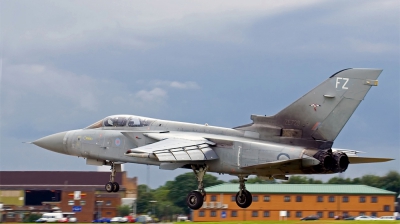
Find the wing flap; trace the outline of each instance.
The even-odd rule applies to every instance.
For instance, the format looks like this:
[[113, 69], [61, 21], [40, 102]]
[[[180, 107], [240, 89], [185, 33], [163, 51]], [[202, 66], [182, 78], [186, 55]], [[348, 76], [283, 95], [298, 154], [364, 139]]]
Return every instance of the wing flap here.
[[210, 148], [210, 145], [215, 145], [215, 143], [209, 141], [203, 138], [195, 137], [190, 139], [174, 138], [173, 136], [169, 135], [170, 138], [160, 138], [161, 135], [168, 137], [164, 134], [154, 133], [150, 133], [155, 135], [154, 140], [156, 136], [160, 139], [159, 141], [151, 144], [136, 148], [128, 150], [125, 154], [127, 156], [137, 157], [144, 158], [142, 157], [154, 158], [162, 162], [194, 161], [214, 160], [219, 158], [218, 156], [212, 148]]
[[204, 147], [206, 148], [201, 148], [201, 150], [205, 156], [206, 156], [207, 160], [212, 160], [218, 158], [217, 154], [212, 149], [208, 147]]
[[190, 157], [192, 159], [190, 160], [196, 161], [207, 160], [207, 159], [204, 154], [203, 154], [201, 150], [195, 149], [193, 150], [188, 150], [186, 151]]

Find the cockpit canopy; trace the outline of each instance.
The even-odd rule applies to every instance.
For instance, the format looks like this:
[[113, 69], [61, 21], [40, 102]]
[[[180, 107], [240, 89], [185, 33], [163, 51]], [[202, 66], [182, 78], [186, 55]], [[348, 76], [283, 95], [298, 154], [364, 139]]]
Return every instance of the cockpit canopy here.
[[113, 115], [115, 116], [110, 116], [103, 119], [85, 128], [86, 129], [92, 129], [104, 127], [143, 127], [148, 126], [155, 120], [151, 119], [137, 116], [127, 115]]

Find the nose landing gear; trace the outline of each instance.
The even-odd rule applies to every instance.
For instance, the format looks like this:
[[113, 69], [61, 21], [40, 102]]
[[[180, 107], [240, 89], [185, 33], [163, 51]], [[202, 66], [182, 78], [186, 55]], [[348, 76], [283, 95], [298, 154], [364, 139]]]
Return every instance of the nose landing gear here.
[[198, 189], [190, 192], [187, 196], [186, 201], [188, 207], [194, 210], [196, 210], [202, 207], [204, 201], [206, 196], [206, 191], [205, 193], [203, 182], [203, 178], [208, 168], [208, 165], [202, 166], [197, 167], [199, 166], [191, 165], [192, 169], [198, 181]]
[[115, 166], [114, 162], [110, 162], [111, 164], [111, 171], [110, 180], [105, 186], [105, 190], [108, 192], [118, 192], [120, 187], [118, 183], [114, 181], [115, 176], [116, 172], [116, 164]]
[[247, 181], [244, 176], [239, 176], [239, 181], [240, 185], [239, 187], [240, 191], [236, 194], [236, 202], [238, 206], [242, 208], [246, 208], [250, 206], [252, 203], [252, 194], [248, 191], [246, 190], [245, 185], [245, 181]]

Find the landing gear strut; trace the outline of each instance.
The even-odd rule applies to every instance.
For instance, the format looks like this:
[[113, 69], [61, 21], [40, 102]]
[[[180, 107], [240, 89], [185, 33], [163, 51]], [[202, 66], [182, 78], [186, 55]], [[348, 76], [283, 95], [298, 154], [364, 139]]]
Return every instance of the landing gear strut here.
[[252, 196], [250, 192], [246, 190], [245, 185], [245, 181], [247, 181], [244, 176], [239, 176], [239, 182], [240, 184], [239, 189], [240, 189], [238, 193], [236, 195], [236, 202], [238, 206], [242, 208], [246, 208], [250, 206], [252, 203]]
[[198, 181], [198, 189], [190, 192], [187, 196], [186, 200], [188, 207], [194, 210], [201, 208], [205, 199], [206, 195], [203, 184], [203, 178], [205, 174], [208, 169], [208, 165], [203, 166], [199, 166], [191, 165], [192, 169]]
[[118, 192], [120, 187], [119, 188], [119, 184], [116, 182], [114, 180], [116, 172], [116, 170], [114, 162], [110, 162], [111, 164], [111, 171], [110, 180], [105, 186], [105, 190], [108, 192]]

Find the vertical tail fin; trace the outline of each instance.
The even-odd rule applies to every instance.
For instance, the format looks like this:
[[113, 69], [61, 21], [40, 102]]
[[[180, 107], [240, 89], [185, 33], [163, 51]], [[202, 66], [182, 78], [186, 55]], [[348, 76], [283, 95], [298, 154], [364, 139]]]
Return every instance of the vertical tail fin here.
[[381, 74], [382, 70], [378, 69], [346, 69], [338, 72], [293, 103], [272, 117], [277, 125], [278, 124], [284, 129], [292, 129], [300, 131], [302, 138], [330, 141], [334, 141], [348, 120], [365, 96], [371, 87], [378, 84], [377, 78]]

